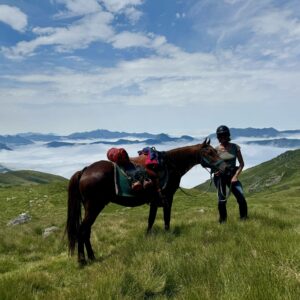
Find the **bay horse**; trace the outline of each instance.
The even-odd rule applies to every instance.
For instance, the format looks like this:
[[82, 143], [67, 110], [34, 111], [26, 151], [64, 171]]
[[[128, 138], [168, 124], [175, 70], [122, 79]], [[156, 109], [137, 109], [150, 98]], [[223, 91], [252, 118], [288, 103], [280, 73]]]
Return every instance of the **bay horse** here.
[[[90, 240], [91, 228], [96, 218], [106, 205], [110, 202], [116, 203], [120, 205], [132, 207], [150, 203], [150, 208], [147, 232], [151, 230], [155, 220], [159, 201], [150, 201], [149, 195], [133, 197], [127, 197], [117, 196], [115, 190], [114, 167], [113, 162], [102, 160], [92, 164], [80, 171], [78, 171], [70, 178], [68, 190], [68, 206], [66, 230], [68, 238], [70, 255], [73, 255], [77, 242], [78, 246], [78, 261], [82, 264], [86, 264], [84, 249], [84, 245], [89, 259], [94, 261], [95, 257]], [[164, 152], [164, 163], [168, 173], [168, 179], [162, 192], [166, 201], [163, 207], [165, 230], [169, 230], [173, 197], [180, 184], [181, 177], [193, 167], [198, 164], [224, 172], [227, 166], [225, 162], [221, 160], [216, 151], [210, 144], [210, 139], [205, 139], [204, 143], [191, 146], [187, 146], [174, 149]], [[130, 159], [132, 163], [144, 166], [145, 159], [145, 155], [141, 155]], [[83, 204], [85, 214], [81, 222], [81, 204]]]

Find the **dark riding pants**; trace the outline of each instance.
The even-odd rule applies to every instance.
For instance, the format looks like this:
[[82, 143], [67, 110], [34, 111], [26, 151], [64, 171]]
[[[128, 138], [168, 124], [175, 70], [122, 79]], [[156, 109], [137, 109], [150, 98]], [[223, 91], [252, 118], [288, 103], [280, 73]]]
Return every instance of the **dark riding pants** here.
[[231, 188], [231, 192], [235, 197], [239, 206], [240, 218], [242, 219], [246, 219], [247, 217], [248, 212], [246, 199], [245, 199], [243, 190], [241, 182], [239, 181], [232, 183], [231, 184], [231, 180], [232, 176], [224, 175], [220, 175], [222, 176], [214, 176], [214, 183], [217, 189], [218, 193], [218, 208], [220, 217], [219, 221], [221, 222], [225, 222], [227, 218], [227, 212], [226, 205], [227, 201], [226, 196], [227, 198], [228, 193], [226, 193], [226, 185], [230, 190]]

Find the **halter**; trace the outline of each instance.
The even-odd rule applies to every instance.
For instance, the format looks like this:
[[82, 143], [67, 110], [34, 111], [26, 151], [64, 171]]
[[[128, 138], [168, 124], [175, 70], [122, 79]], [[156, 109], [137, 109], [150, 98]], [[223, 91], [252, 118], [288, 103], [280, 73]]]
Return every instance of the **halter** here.
[[221, 171], [219, 167], [219, 165], [221, 165], [224, 161], [220, 159], [215, 162], [210, 162], [207, 158], [202, 155], [201, 154], [201, 158], [200, 165], [201, 163], [202, 167], [207, 168], [207, 167], [213, 169], [217, 169]]

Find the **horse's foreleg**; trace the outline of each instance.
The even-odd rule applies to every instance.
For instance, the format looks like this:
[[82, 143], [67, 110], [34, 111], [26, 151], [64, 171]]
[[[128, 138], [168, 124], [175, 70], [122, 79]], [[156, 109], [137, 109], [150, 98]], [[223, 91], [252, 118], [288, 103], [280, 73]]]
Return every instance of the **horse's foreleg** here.
[[172, 204], [173, 203], [169, 203], [169, 205], [168, 206], [164, 206], [163, 209], [164, 216], [165, 230], [169, 230], [170, 228], [171, 211]]
[[154, 204], [150, 204], [150, 208], [148, 220], [148, 225], [147, 232], [148, 234], [151, 230], [155, 220], [157, 212], [157, 206]]

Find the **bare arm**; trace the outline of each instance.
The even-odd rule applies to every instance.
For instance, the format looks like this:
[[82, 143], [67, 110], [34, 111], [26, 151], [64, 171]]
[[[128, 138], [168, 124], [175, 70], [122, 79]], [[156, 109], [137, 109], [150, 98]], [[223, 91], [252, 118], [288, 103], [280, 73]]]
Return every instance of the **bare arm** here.
[[239, 164], [239, 166], [234, 176], [233, 176], [231, 181], [234, 182], [236, 182], [238, 180], [238, 176], [241, 174], [242, 170], [244, 167], [244, 162], [242, 154], [240, 150], [237, 153], [237, 157]]

